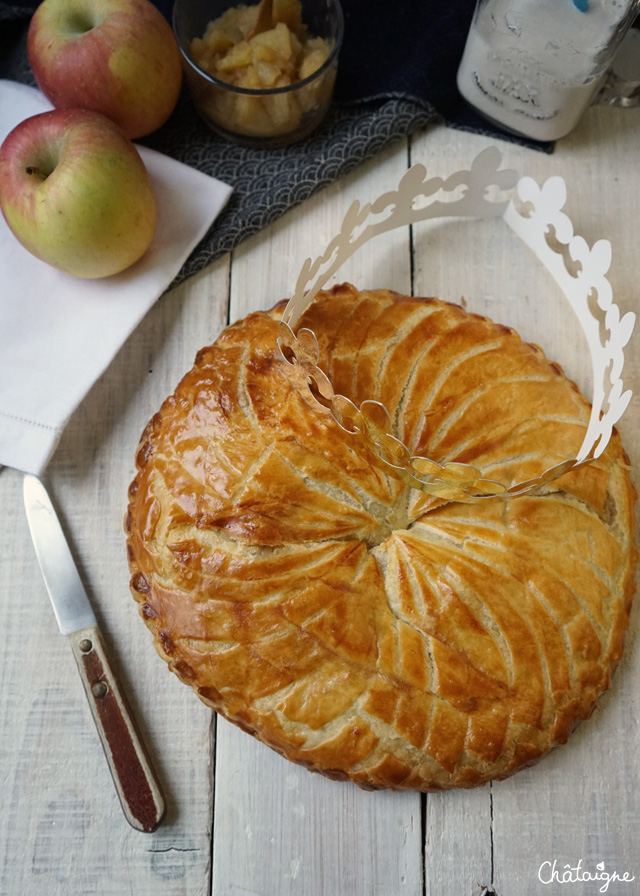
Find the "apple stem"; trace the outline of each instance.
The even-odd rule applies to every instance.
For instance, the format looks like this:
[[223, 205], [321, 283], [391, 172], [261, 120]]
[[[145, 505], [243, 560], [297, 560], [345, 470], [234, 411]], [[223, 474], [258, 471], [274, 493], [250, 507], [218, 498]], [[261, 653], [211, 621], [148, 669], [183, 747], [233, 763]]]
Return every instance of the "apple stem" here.
[[26, 166], [25, 171], [27, 175], [31, 176], [35, 175], [39, 177], [41, 180], [45, 180], [47, 176], [42, 170], [35, 166]]

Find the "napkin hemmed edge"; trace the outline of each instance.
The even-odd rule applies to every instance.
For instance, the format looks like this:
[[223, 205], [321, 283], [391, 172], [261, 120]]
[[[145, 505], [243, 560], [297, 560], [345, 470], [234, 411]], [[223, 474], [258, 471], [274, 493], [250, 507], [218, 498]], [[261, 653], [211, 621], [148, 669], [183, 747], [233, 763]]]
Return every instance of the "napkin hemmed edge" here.
[[[4, 466], [13, 468], [25, 473], [29, 472], [38, 475], [42, 474], [58, 446], [66, 421], [59, 427], [50, 426], [0, 411], [0, 420], [2, 424], [2, 435], [0, 439], [0, 454]], [[32, 437], [37, 432], [37, 438]]]

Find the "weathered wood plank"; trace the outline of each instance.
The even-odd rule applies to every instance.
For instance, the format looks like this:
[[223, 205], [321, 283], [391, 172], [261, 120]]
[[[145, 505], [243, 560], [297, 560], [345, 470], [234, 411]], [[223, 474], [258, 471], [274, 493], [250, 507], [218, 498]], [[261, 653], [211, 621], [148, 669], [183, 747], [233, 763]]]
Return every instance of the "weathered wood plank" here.
[[[538, 896], [551, 890], [549, 881], [554, 860], [562, 874], [582, 863], [581, 872], [597, 873], [599, 864], [604, 863], [603, 872], [635, 875], [635, 883], [612, 883], [607, 892], [633, 892], [640, 879], [637, 845], [640, 840], [640, 799], [637, 788], [629, 785], [640, 777], [639, 734], [636, 697], [640, 683], [640, 656], [637, 649], [638, 606], [634, 611], [625, 655], [610, 690], [602, 699], [592, 718], [576, 731], [569, 742], [536, 767], [494, 789], [494, 826], [496, 889], [501, 894], [515, 891]], [[592, 108], [574, 133], [561, 142], [545, 167], [538, 159], [539, 168], [562, 174], [568, 186], [568, 210], [576, 228], [591, 244], [601, 237], [611, 240], [614, 259], [608, 276], [621, 311], [637, 310], [637, 229], [640, 218], [640, 205], [635, 184], [637, 176], [637, 137], [640, 116], [636, 110], [629, 115], [613, 109]], [[636, 397], [619, 425], [638, 485], [640, 409]], [[625, 385], [639, 391], [638, 332], [626, 353]], [[567, 338], [561, 358], [570, 358], [571, 368], [585, 369], [586, 357]], [[602, 881], [567, 884], [567, 892], [601, 893]]]
[[415, 896], [420, 892], [420, 799], [413, 794], [365, 792], [353, 785], [333, 782], [290, 763], [223, 720], [218, 720], [215, 796], [213, 893], [240, 896], [244, 894], [291, 896], [358, 896], [363, 892], [380, 896], [407, 894]]
[[[421, 888], [420, 796], [415, 794], [367, 793], [350, 784], [332, 782], [298, 768], [224, 722], [219, 722], [216, 752], [213, 893], [228, 896], [250, 893], [256, 896], [387, 896], [405, 893], [417, 896]], [[337, 231], [348, 206], [357, 198], [363, 203], [394, 184], [406, 168], [406, 151], [400, 146], [291, 213], [264, 238], [252, 241], [234, 254], [232, 277], [232, 320], [258, 308], [267, 308], [292, 290], [305, 257], [319, 255]], [[387, 285], [402, 290], [409, 289], [409, 245], [407, 232], [382, 239], [364, 249], [335, 278], [339, 282], [350, 278], [358, 287]]]
[[[627, 650], [610, 692], [602, 700], [592, 719], [575, 733], [569, 742], [535, 767], [472, 795], [451, 794], [428, 798], [426, 851], [427, 893], [450, 892], [480, 894], [481, 886], [493, 886], [499, 895], [555, 893], [547, 882], [555, 859], [560, 873], [582, 861], [582, 869], [595, 873], [598, 863], [605, 862], [605, 871], [640, 876], [637, 852], [640, 830], [640, 798], [629, 782], [637, 780], [640, 769], [636, 697], [640, 680], [636, 608], [633, 615]], [[426, 225], [415, 228], [415, 290], [450, 299], [517, 329], [527, 340], [540, 344], [588, 394], [592, 378], [585, 342], [575, 323], [571, 309], [560, 300], [550, 306], [548, 297], [559, 294], [552, 281], [514, 240], [501, 223], [477, 226], [448, 222], [439, 227]], [[637, 228], [640, 212], [637, 189], [637, 131], [640, 115], [602, 108], [590, 110], [579, 128], [549, 155], [500, 142], [505, 162], [542, 183], [555, 173], [564, 176], [569, 191], [565, 208], [577, 230], [591, 245], [600, 237], [612, 240], [614, 261], [608, 276], [622, 311], [637, 310]], [[467, 166], [477, 152], [496, 141], [437, 128], [412, 144], [412, 161], [423, 161], [433, 174]], [[637, 399], [628, 410], [619, 427], [636, 472], [640, 459], [636, 435], [640, 422]], [[636, 351], [626, 351], [625, 386], [638, 389], [640, 373]], [[567, 892], [596, 893], [603, 884], [593, 882], [566, 886]], [[619, 892], [631, 892], [634, 885], [618, 883]], [[466, 801], [477, 800], [470, 811]]]
[[213, 339], [227, 317], [228, 260], [162, 298], [147, 316], [71, 420], [46, 477], [118, 673], [156, 765], [168, 806], [166, 820], [154, 834], [140, 834], [129, 827], [121, 811], [67, 643], [59, 634], [30, 542], [22, 502], [22, 476], [12, 469], [0, 472], [0, 492], [5, 512], [0, 519], [4, 596], [0, 606], [0, 624], [5, 635], [0, 673], [0, 802], [4, 808], [0, 815], [0, 892], [5, 896], [60, 896], [73, 893], [118, 896], [128, 893], [156, 893], [163, 896], [210, 893], [212, 777], [211, 758], [211, 713], [171, 675], [156, 654], [128, 590], [128, 575], [122, 523], [138, 437], [149, 418], [191, 364], [205, 332]]

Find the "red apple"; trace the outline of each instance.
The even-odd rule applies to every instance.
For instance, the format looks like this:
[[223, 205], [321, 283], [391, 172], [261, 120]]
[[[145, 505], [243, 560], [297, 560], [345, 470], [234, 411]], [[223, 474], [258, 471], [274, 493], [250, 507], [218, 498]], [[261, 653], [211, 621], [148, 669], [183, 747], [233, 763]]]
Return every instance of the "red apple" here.
[[76, 109], [50, 111], [27, 118], [9, 133], [0, 148], [0, 207], [10, 229], [28, 251], [56, 268], [80, 278], [100, 278], [120, 272], [139, 259], [150, 244], [156, 224], [156, 201], [148, 173], [134, 145], [111, 120], [98, 113]]
[[115, 121], [127, 136], [133, 139], [149, 134], [165, 122], [175, 107], [180, 92], [182, 73], [180, 52], [170, 26], [158, 9], [147, 0], [44, 0], [33, 15], [28, 32], [28, 56], [35, 77], [42, 91], [56, 108], [85, 108], [100, 112]]

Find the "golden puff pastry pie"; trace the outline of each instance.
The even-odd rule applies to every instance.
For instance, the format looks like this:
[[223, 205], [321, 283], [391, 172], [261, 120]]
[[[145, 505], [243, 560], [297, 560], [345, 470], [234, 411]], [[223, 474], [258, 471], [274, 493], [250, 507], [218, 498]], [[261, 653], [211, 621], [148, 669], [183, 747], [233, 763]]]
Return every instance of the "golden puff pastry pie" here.
[[[621, 657], [635, 585], [634, 494], [627, 458], [615, 431], [605, 454], [531, 495], [469, 503], [446, 502], [410, 488], [379, 463], [357, 436], [342, 431], [329, 412], [293, 386], [276, 354], [280, 308], [252, 314], [225, 330], [213, 346], [201, 350], [192, 369], [146, 427], [139, 446], [126, 523], [132, 592], [161, 656], [207, 705], [287, 758], [333, 779], [353, 781], [366, 788], [433, 790], [475, 786], [511, 775], [565, 741], [578, 722], [589, 717]], [[511, 330], [448, 303], [343, 285], [319, 296], [300, 322], [317, 333], [323, 368], [337, 390], [358, 404], [367, 398], [383, 401], [412, 454], [471, 463], [502, 482], [520, 482], [577, 453], [591, 408], [560, 368]]]

